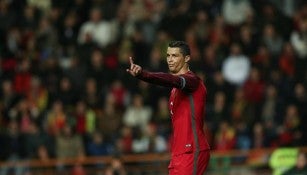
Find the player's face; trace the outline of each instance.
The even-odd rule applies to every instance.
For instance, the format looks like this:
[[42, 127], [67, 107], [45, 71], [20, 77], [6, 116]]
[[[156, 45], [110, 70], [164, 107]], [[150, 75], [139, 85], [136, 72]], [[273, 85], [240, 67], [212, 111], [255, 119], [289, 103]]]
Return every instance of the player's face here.
[[181, 52], [180, 53], [180, 48], [172, 47], [168, 47], [167, 52], [167, 61], [168, 67], [170, 71], [172, 74], [176, 74], [178, 73], [184, 68], [185, 64], [185, 58]]

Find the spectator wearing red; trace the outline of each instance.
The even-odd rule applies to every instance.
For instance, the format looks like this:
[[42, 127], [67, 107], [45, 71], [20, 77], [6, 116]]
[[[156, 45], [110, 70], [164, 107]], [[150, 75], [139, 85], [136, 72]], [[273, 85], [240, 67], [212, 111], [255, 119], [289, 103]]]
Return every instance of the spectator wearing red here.
[[76, 105], [75, 113], [76, 127], [76, 131], [77, 133], [82, 135], [86, 133], [86, 108], [87, 108], [85, 103], [83, 101], [79, 101]]
[[26, 96], [27, 101], [29, 104], [30, 110], [35, 113], [35, 116], [37, 116], [41, 114], [47, 107], [48, 103], [49, 95], [47, 90], [42, 83], [40, 78], [37, 76], [33, 76], [31, 79], [31, 86], [29, 91], [27, 91]]
[[59, 132], [66, 124], [67, 117], [66, 114], [63, 109], [63, 105], [61, 101], [55, 101], [52, 106], [52, 108], [48, 113], [47, 111], [46, 125], [48, 129], [48, 134], [53, 135], [57, 135]]
[[295, 73], [295, 58], [296, 60], [295, 54], [293, 48], [290, 43], [285, 43], [283, 48], [282, 53], [279, 58], [279, 67], [280, 69], [284, 74], [285, 75], [289, 77], [293, 77]]
[[244, 96], [246, 100], [247, 104], [248, 116], [247, 115], [249, 124], [251, 124], [256, 121], [254, 120], [258, 120], [261, 118], [257, 117], [261, 115], [260, 108], [261, 110], [261, 103], [263, 99], [265, 87], [265, 83], [261, 79], [259, 70], [256, 68], [252, 68], [248, 79], [247, 80], [244, 84], [243, 86]]
[[234, 128], [231, 127], [228, 122], [224, 121], [222, 121], [219, 126], [219, 128], [215, 136], [215, 142], [214, 140], [215, 147], [214, 147], [216, 151], [227, 151], [231, 150], [235, 148], [236, 140], [236, 134]]
[[278, 142], [279, 146], [300, 146], [302, 137], [302, 133], [300, 129], [300, 115], [296, 106], [294, 105], [290, 105], [286, 107], [285, 115], [284, 117], [283, 124], [279, 127], [278, 132]]
[[132, 143], [133, 139], [132, 132], [132, 128], [128, 127], [129, 126], [124, 126], [123, 128], [122, 126], [120, 133], [121, 131], [121, 133], [120, 137], [116, 140], [116, 151], [119, 153], [131, 153], [132, 151]]
[[263, 98], [264, 91], [265, 85], [263, 81], [261, 79], [259, 70], [256, 68], [252, 68], [252, 69], [250, 73], [249, 79], [244, 83], [243, 87], [246, 100], [250, 103], [260, 103]]
[[272, 58], [270, 53], [267, 47], [263, 45], [261, 45], [257, 48], [257, 52], [252, 56], [252, 65], [258, 68], [259, 70], [260, 71], [265, 73], [263, 74], [267, 74], [270, 71], [272, 62], [271, 60]]
[[230, 113], [231, 121], [234, 123], [240, 121], [247, 121], [248, 117], [247, 110], [247, 102], [245, 98], [244, 97], [244, 93], [242, 88], [240, 88], [235, 91], [233, 103], [232, 101], [230, 108]]
[[109, 93], [110, 93], [114, 96], [115, 100], [115, 104], [117, 108], [118, 109], [122, 109], [127, 106], [127, 105], [129, 98], [129, 92], [123, 85], [121, 80], [115, 80], [111, 85], [110, 90], [109, 88]]
[[17, 67], [17, 71], [14, 77], [14, 86], [15, 92], [21, 94], [25, 94], [30, 91], [31, 84], [31, 80], [32, 74], [31, 76], [30, 69], [31, 65], [29, 61], [25, 59], [21, 61]]

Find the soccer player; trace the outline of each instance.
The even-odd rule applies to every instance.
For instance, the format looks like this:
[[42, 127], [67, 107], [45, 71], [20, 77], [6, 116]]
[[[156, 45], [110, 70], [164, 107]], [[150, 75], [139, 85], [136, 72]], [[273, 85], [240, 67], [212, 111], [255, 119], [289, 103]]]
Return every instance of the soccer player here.
[[143, 70], [142, 67], [134, 63], [130, 56], [130, 68], [126, 71], [133, 76], [141, 80], [158, 85], [172, 88], [169, 100], [169, 107], [173, 129], [173, 133], [171, 143], [171, 160], [168, 167], [169, 171], [169, 175], [203, 175], [209, 162], [210, 154], [210, 148], [205, 136], [203, 128], [205, 104], [207, 91], [205, 86], [200, 78], [191, 71], [190, 72], [188, 63], [190, 59], [190, 49], [186, 42], [180, 41], [171, 41], [167, 49], [167, 62], [170, 73], [155, 72], [151, 72]]

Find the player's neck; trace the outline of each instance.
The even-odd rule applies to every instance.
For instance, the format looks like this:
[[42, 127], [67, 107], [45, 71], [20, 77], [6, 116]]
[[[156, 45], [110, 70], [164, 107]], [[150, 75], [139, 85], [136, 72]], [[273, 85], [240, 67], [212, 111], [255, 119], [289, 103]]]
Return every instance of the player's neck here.
[[190, 71], [189, 67], [187, 65], [186, 67], [184, 67], [181, 69], [179, 69], [181, 70], [175, 73], [171, 73], [174, 75], [180, 75], [185, 74]]

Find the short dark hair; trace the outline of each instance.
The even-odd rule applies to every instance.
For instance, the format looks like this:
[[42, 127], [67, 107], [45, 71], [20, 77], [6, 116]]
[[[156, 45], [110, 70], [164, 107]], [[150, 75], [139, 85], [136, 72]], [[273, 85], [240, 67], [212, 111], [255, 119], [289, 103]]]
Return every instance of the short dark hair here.
[[185, 56], [190, 55], [190, 50], [189, 46], [186, 42], [182, 41], [171, 41], [168, 46], [172, 48], [180, 48], [180, 50], [184, 57]]

